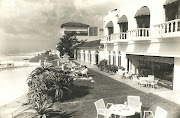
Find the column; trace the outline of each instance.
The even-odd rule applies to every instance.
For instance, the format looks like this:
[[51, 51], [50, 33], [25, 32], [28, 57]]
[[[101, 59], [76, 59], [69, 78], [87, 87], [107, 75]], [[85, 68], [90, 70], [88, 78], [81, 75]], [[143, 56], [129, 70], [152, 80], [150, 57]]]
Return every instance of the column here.
[[174, 58], [174, 71], [173, 84], [173, 91], [180, 90], [180, 85], [179, 87], [180, 83], [180, 78], [179, 80], [180, 74], [180, 58]]

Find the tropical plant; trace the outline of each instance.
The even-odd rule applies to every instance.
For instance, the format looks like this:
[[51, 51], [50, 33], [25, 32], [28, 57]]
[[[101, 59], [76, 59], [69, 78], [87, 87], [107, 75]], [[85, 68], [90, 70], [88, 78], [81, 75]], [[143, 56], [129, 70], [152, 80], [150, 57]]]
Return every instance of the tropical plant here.
[[107, 60], [103, 59], [105, 60], [99, 61], [101, 62], [97, 65], [100, 70], [105, 70], [107, 65]]
[[29, 91], [27, 95], [28, 97], [28, 102], [34, 106], [34, 107], [38, 105], [36, 104], [41, 104], [41, 100], [43, 101], [47, 100], [48, 101], [58, 101], [62, 100], [71, 93], [70, 86], [73, 85], [73, 79], [68, 72], [65, 72], [52, 66], [48, 66], [44, 67], [39, 67], [37, 68], [33, 71], [32, 72], [28, 78], [27, 81], [29, 87]]
[[56, 49], [60, 52], [60, 56], [64, 56], [62, 55], [67, 54], [71, 57], [73, 57], [75, 48], [80, 45], [84, 43], [86, 41], [84, 40], [79, 40], [74, 36], [64, 35], [62, 36], [64, 37], [60, 38], [60, 42], [57, 44]]

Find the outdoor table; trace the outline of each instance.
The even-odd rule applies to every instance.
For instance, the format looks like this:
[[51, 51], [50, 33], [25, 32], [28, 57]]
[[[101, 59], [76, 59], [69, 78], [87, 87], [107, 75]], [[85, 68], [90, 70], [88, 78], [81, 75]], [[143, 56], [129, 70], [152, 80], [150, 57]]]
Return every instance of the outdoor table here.
[[127, 105], [123, 104], [114, 104], [116, 105], [112, 105], [109, 109], [113, 115], [114, 113], [115, 117], [116, 115], [126, 118], [126, 116], [130, 116], [135, 115], [135, 110], [131, 107]]
[[149, 80], [152, 80], [148, 77], [139, 77], [139, 80], [142, 81], [147, 82], [146, 86], [147, 84], [147, 87], [149, 87], [149, 82], [152, 82]]
[[139, 80], [148, 81], [151, 79], [147, 77], [139, 77]]

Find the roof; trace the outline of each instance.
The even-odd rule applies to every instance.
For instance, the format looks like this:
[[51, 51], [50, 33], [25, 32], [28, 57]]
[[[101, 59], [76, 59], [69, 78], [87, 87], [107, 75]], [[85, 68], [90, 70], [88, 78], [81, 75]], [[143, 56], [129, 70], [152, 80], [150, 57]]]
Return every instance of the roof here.
[[164, 6], [165, 6], [174, 2], [177, 2], [179, 0], [166, 0], [165, 4], [164, 2]]
[[124, 15], [120, 17], [117, 23], [119, 24], [120, 23], [124, 23], [128, 22], [127, 17]]
[[78, 27], [89, 27], [89, 25], [81, 23], [73, 22], [69, 22], [62, 24], [61, 27], [62, 28], [65, 26]]
[[101, 46], [100, 41], [101, 40], [96, 40], [92, 41], [86, 42], [85, 43], [78, 47], [76, 48], [92, 48], [95, 47], [93, 48]]
[[111, 21], [107, 23], [106, 26], [107, 27], [113, 27], [113, 22]]
[[150, 11], [148, 7], [144, 6], [145, 7], [142, 7], [136, 12], [135, 17], [141, 16], [144, 15], [150, 15]]

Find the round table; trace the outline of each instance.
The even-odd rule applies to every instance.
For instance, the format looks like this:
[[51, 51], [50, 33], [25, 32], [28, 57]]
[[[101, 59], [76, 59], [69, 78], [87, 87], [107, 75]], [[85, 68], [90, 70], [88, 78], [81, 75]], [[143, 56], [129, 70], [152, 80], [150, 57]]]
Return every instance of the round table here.
[[135, 110], [131, 107], [127, 105], [121, 104], [116, 104], [114, 105], [113, 105], [109, 108], [112, 114], [120, 116], [126, 118], [126, 116], [130, 116], [135, 115]]

